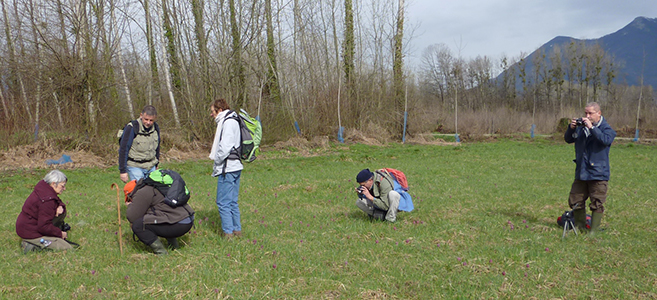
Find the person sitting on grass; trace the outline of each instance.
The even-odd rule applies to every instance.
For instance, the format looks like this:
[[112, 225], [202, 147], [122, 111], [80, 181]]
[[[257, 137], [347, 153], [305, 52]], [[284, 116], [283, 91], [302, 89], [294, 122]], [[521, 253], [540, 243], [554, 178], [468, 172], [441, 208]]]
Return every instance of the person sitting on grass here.
[[127, 210], [126, 214], [128, 220], [131, 224], [132, 231], [138, 238], [143, 243], [150, 246], [156, 255], [164, 255], [169, 254], [167, 250], [159, 239], [159, 237], [163, 237], [167, 239], [168, 244], [171, 249], [176, 249], [179, 247], [177, 238], [187, 233], [193, 227], [194, 211], [188, 204], [174, 208], [164, 202], [165, 196], [153, 186], [142, 184], [143, 179], [138, 182], [135, 179], [127, 183], [124, 188], [124, 192], [126, 199]]
[[369, 169], [363, 169], [357, 175], [356, 180], [360, 185], [355, 189], [359, 196], [356, 202], [357, 207], [370, 216], [383, 221], [383, 211], [385, 211], [385, 220], [389, 222], [395, 222], [399, 206], [401, 195], [393, 189], [393, 180], [388, 173], [371, 172]]
[[23, 205], [16, 222], [16, 232], [22, 239], [21, 245], [24, 253], [34, 251], [47, 249], [54, 250], [67, 250], [73, 248], [71, 244], [66, 241], [67, 235], [67, 231], [71, 227], [64, 222], [67, 213], [66, 206], [58, 196], [66, 189], [67, 179], [65, 174], [58, 170], [51, 170], [42, 180], [37, 183], [32, 192], [27, 198]]

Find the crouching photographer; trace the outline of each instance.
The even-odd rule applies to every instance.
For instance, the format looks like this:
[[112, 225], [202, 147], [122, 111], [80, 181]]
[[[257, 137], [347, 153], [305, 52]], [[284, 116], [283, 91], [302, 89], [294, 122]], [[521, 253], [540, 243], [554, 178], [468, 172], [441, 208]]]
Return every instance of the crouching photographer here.
[[67, 178], [65, 174], [58, 170], [52, 170], [40, 181], [36, 185], [33, 190], [24, 203], [16, 222], [16, 232], [22, 239], [21, 245], [24, 253], [46, 249], [53, 250], [68, 250], [73, 248], [72, 244], [66, 240], [68, 236], [67, 232], [71, 227], [64, 222], [66, 215], [66, 206], [58, 196], [66, 189]]
[[393, 180], [388, 174], [376, 172], [375, 174], [368, 169], [364, 169], [358, 173], [356, 179], [359, 185], [356, 189], [359, 197], [355, 204], [364, 212], [368, 215], [376, 219], [380, 220], [384, 219], [389, 222], [395, 222], [401, 197], [399, 193], [393, 189]]
[[131, 225], [132, 230], [139, 240], [150, 247], [156, 255], [162, 255], [168, 254], [168, 252], [158, 237], [163, 237], [167, 239], [168, 244], [171, 249], [175, 249], [179, 248], [177, 238], [187, 233], [193, 227], [194, 211], [188, 204], [173, 207], [165, 201], [165, 196], [157, 189], [154, 186], [143, 184], [143, 179], [138, 182], [135, 180], [129, 181], [124, 188], [125, 200], [127, 207], [127, 218]]

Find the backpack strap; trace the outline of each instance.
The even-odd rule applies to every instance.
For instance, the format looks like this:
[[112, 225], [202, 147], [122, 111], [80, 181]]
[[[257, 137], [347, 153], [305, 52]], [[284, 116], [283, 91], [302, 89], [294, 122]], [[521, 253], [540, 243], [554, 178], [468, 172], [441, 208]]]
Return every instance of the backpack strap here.
[[[384, 169], [380, 169], [382, 170], [376, 170], [375, 172], [387, 180], [393, 188], [394, 190], [394, 185], [387, 176], [385, 176], [386, 174], [390, 176], [391, 176], [389, 172], [388, 172]], [[379, 185], [379, 190], [380, 188], [380, 183]], [[383, 173], [384, 172], [386, 173]]]
[[[239, 160], [240, 158], [237, 148], [233, 147], [230, 152], [229, 154], [224, 161], [224, 165], [223, 166], [221, 175], [225, 175], [226, 174], [227, 162], [228, 159]], [[239, 117], [235, 111], [231, 110], [229, 110], [222, 122], [222, 131], [221, 129], [219, 140], [221, 141], [223, 134], [223, 130], [224, 130], [223, 126], [226, 120], [231, 119], [235, 120], [238, 124], [238, 128], [240, 126], [238, 118], [240, 118]], [[241, 137], [240, 139], [240, 148], [241, 146]]]

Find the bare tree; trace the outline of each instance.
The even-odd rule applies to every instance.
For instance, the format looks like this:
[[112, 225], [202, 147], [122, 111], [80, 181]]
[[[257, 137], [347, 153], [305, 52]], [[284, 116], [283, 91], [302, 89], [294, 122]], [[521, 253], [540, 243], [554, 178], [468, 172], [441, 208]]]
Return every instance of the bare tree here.
[[446, 103], [446, 99], [448, 91], [450, 74], [453, 57], [448, 47], [443, 44], [437, 44], [427, 47], [422, 58], [422, 68], [424, 75], [428, 82], [431, 93], [436, 95], [440, 100], [440, 104], [444, 107]]
[[156, 53], [153, 36], [152, 23], [149, 2], [151, 0], [140, 0], [144, 9], [145, 15], [146, 39], [147, 39], [150, 67], [151, 72], [150, 73], [151, 78], [148, 85], [148, 103], [153, 104], [154, 93], [156, 94], [159, 100], [159, 79], [157, 61]]
[[564, 78], [563, 62], [563, 58], [561, 52], [561, 48], [556, 45], [550, 57], [550, 60], [552, 68], [550, 70], [551, 80], [555, 85], [556, 100], [559, 106], [559, 116], [563, 116], [564, 106], [563, 99], [562, 95], [563, 85], [565, 81]]
[[403, 44], [404, 22], [404, 11], [405, 9], [404, 0], [399, 0], [398, 5], [398, 9], [396, 21], [396, 32], [394, 38], [393, 70], [395, 98], [395, 111], [400, 115], [399, 126], [398, 124], [400, 130], [397, 132], [402, 132], [403, 128], [403, 114], [400, 112], [404, 111], [404, 85], [403, 62]]
[[[29, 119], [30, 123], [34, 122], [32, 115], [32, 112], [29, 106], [27, 93], [23, 79], [22, 73], [18, 66], [16, 45], [15, 44], [11, 33], [9, 20], [6, 9], [4, 0], [0, 0], [2, 6], [5, 28], [5, 32], [9, 55], [9, 67], [11, 71], [10, 79], [10, 85], [13, 85], [14, 81], [19, 85], [20, 93], [24, 107]], [[20, 19], [15, 1], [14, 2], [15, 14], [17, 25], [17, 38], [20, 42], [21, 36], [21, 28]]]
[[34, 96], [36, 105], [35, 112], [35, 123], [37, 128], [39, 127], [40, 115], [41, 115], [40, 111], [42, 87], [42, 56], [38, 33], [37, 23], [36, 19], [41, 17], [35, 13], [35, 7], [33, 1], [29, 0], [29, 2], [26, 6], [28, 13], [29, 13], [34, 45], [34, 49], [36, 53], [36, 65], [37, 73], [36, 77], [34, 81], [36, 86], [35, 89], [35, 96]]
[[346, 102], [350, 104], [350, 110], [353, 114], [357, 112], [355, 100], [355, 88], [354, 84], [355, 78], [354, 74], [355, 70], [354, 58], [355, 52], [354, 16], [353, 5], [353, 0], [344, 0], [345, 9], [344, 11], [345, 15], [344, 20], [344, 34], [342, 46], [343, 50], [342, 54], [344, 74], [345, 78]]
[[[171, 105], [172, 110], [174, 117], [176, 128], [181, 128], [181, 124], [179, 116], [175, 98], [172, 84], [171, 79], [171, 75], [169, 71], [169, 64], [168, 60], [164, 57], [161, 58], [162, 63], [165, 81]], [[165, 30], [163, 25], [159, 27], [161, 31], [160, 37], [161, 39], [160, 45], [161, 55], [165, 56], [167, 52], [165, 47], [167, 40], [165, 36]], [[161, 12], [161, 9], [164, 9], [163, 4], [160, 9], [156, 9], [156, 12], [158, 20], [163, 20]]]
[[274, 37], [274, 29], [272, 19], [272, 7], [271, 0], [265, 0], [266, 37], [267, 36], [266, 40], [267, 58], [268, 63], [267, 70], [267, 78], [265, 86], [266, 88], [266, 93], [273, 102], [279, 104], [281, 103], [280, 94], [280, 90], [278, 80], [278, 71], [276, 55], [276, 47]]
[[113, 28], [115, 28], [116, 42], [116, 50], [118, 62], [121, 74], [121, 86], [124, 92], [125, 96], [126, 105], [127, 105], [130, 118], [135, 117], [135, 114], [132, 100], [130, 90], [128, 86], [128, 80], [126, 74], [123, 57], [121, 43], [121, 34], [118, 32], [123, 32], [119, 28], [116, 18], [115, 11], [116, 9], [114, 0], [110, 0], [111, 23]]
[[204, 0], [192, 0], [191, 2], [195, 25], [194, 29], [199, 55], [199, 64], [201, 69], [202, 87], [205, 92], [205, 99], [210, 101], [212, 94], [212, 89], [209, 77], [209, 57], [204, 22]]

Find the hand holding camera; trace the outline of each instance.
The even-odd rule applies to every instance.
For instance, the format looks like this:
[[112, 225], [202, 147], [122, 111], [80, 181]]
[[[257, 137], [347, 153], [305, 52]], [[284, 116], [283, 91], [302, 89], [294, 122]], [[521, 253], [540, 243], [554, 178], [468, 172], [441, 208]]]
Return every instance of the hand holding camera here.
[[583, 118], [579, 117], [581, 118], [572, 119], [570, 126], [570, 127], [574, 129], [574, 128], [582, 126], [585, 127], [589, 127], [593, 125], [588, 125], [592, 123], [591, 122], [588, 118]]

